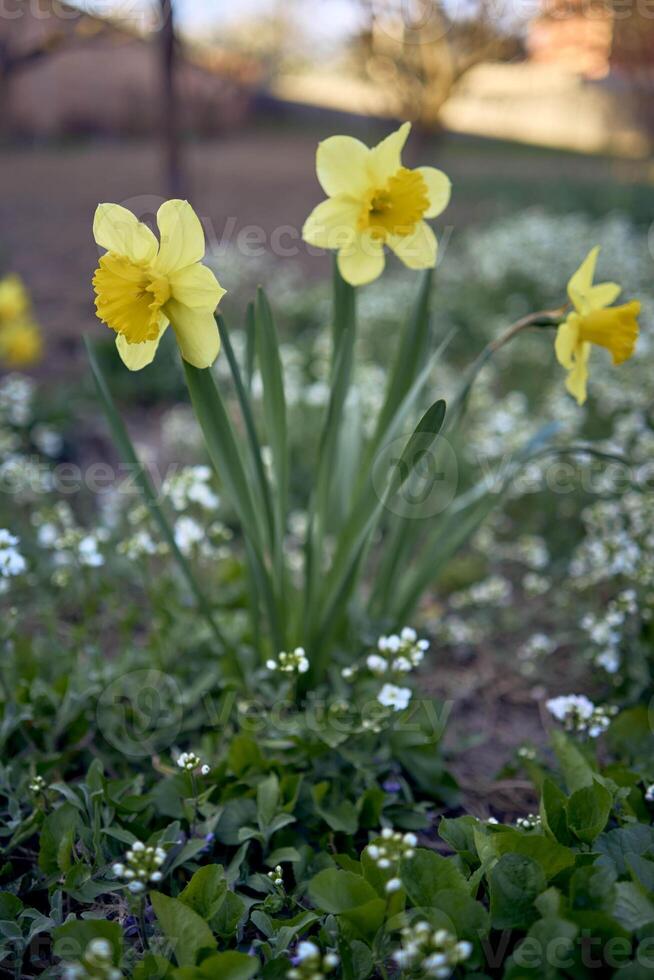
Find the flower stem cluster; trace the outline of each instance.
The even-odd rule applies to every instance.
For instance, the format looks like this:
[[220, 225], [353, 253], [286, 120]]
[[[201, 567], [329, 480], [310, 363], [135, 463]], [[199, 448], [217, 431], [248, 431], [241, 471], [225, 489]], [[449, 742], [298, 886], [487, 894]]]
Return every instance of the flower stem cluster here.
[[201, 758], [193, 752], [182, 752], [177, 758], [177, 766], [187, 772], [194, 772], [198, 769], [202, 775], [207, 775], [210, 771], [210, 767], [202, 762]]
[[604, 732], [609, 726], [612, 718], [617, 712], [617, 708], [613, 706], [597, 706], [588, 698], [584, 695], [569, 695], [549, 699], [546, 703], [547, 710], [559, 721], [563, 723], [567, 731], [577, 734], [586, 735], [591, 738], [596, 738]]
[[64, 972], [64, 980], [119, 980], [123, 975], [121, 970], [114, 965], [113, 958], [113, 950], [110, 942], [102, 938], [95, 938], [88, 943], [81, 961], [67, 967]]
[[285, 973], [287, 980], [324, 980], [325, 976], [335, 970], [340, 962], [337, 954], [330, 952], [323, 954], [317, 945], [310, 941], [302, 941], [298, 945], [291, 961], [293, 967]]
[[283, 871], [281, 865], [277, 865], [274, 869], [268, 872], [267, 876], [274, 886], [278, 889], [283, 890], [284, 886], [283, 875]]
[[456, 937], [444, 929], [434, 930], [427, 921], [419, 921], [415, 925], [402, 928], [402, 949], [395, 952], [393, 957], [400, 970], [408, 970], [426, 978], [436, 978], [442, 980], [449, 977], [457, 966], [468, 959], [472, 952], [472, 944], [466, 941], [457, 941]]
[[309, 669], [309, 661], [306, 655], [304, 648], [298, 647], [290, 652], [281, 651], [278, 655], [277, 660], [271, 658], [266, 661], [266, 667], [271, 671], [278, 671], [290, 674], [305, 674]]
[[130, 850], [126, 852], [125, 863], [115, 863], [111, 868], [116, 877], [123, 879], [129, 891], [135, 895], [143, 893], [148, 882], [156, 884], [162, 881], [163, 875], [160, 869], [166, 859], [166, 854], [162, 847], [146, 846], [142, 841], [135, 841]]
[[367, 849], [367, 853], [379, 869], [392, 875], [385, 883], [385, 890], [388, 895], [400, 890], [403, 885], [399, 873], [400, 862], [404, 858], [408, 859], [414, 856], [417, 843], [417, 839], [414, 833], [401, 833], [385, 827], [381, 834], [381, 842], [370, 844]]
[[540, 816], [531, 813], [524, 817], [518, 817], [515, 823], [517, 828], [529, 831], [537, 829], [541, 827], [541, 820]]

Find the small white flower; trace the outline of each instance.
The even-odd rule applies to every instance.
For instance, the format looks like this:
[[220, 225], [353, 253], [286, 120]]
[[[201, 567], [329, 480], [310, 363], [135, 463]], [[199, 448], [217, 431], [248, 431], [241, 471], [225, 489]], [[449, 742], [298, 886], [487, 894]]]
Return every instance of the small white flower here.
[[379, 703], [396, 711], [401, 711], [407, 708], [411, 700], [412, 692], [410, 688], [399, 687], [393, 684], [387, 683], [382, 688], [377, 696]]
[[382, 674], [386, 672], [388, 668], [388, 664], [387, 660], [378, 654], [370, 654], [366, 660], [366, 664], [373, 673]]
[[398, 891], [402, 888], [402, 882], [400, 878], [392, 878], [387, 881], [385, 885], [385, 889], [386, 893], [390, 894], [394, 893]]
[[296, 957], [299, 962], [303, 962], [304, 960], [311, 959], [320, 955], [320, 951], [317, 945], [310, 941], [303, 941], [298, 944], [296, 951]]

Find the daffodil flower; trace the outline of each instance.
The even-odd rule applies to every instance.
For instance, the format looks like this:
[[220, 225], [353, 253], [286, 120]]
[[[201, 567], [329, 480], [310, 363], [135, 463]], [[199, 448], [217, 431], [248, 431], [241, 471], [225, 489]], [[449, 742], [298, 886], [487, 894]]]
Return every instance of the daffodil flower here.
[[37, 363], [40, 359], [42, 352], [42, 341], [39, 329], [33, 322], [27, 320], [23, 321], [18, 320], [0, 329], [0, 358], [9, 368], [23, 368]]
[[424, 219], [435, 217], [445, 209], [450, 199], [451, 185], [447, 175], [433, 167], [422, 167], [412, 170], [402, 166], [401, 154], [410, 131], [410, 124], [406, 123], [371, 149], [353, 137], [334, 136], [320, 143], [317, 152], [316, 166], [318, 179], [328, 198], [315, 208], [303, 227], [303, 239], [316, 247], [338, 249], [338, 267], [343, 278], [353, 286], [371, 282], [381, 274], [385, 263], [384, 248], [385, 244], [411, 269], [433, 268], [436, 264], [437, 242], [433, 231]]
[[0, 281], [0, 328], [6, 323], [24, 316], [28, 313], [30, 304], [28, 295], [20, 277], [15, 274], [9, 274]]
[[630, 358], [634, 352], [639, 332], [638, 317], [641, 307], [639, 302], [633, 301], [620, 306], [610, 306], [621, 293], [621, 286], [610, 282], [593, 284], [599, 246], [593, 248], [568, 283], [568, 295], [574, 308], [558, 328], [555, 345], [556, 356], [559, 362], [568, 372], [566, 387], [580, 405], [585, 402], [588, 373], [588, 364], [592, 343], [610, 350], [615, 365], [622, 363]]
[[130, 370], [139, 370], [153, 361], [160, 339], [170, 322], [183, 358], [197, 368], [208, 368], [218, 356], [220, 339], [213, 312], [225, 292], [209, 268], [200, 263], [205, 254], [205, 239], [200, 221], [188, 201], [169, 200], [158, 209], [157, 218], [160, 240], [126, 208], [115, 204], [100, 204], [96, 210], [93, 228], [96, 243], [107, 251], [100, 259], [93, 280], [96, 297], [95, 304], [98, 318], [117, 333], [116, 344], [122, 360]]

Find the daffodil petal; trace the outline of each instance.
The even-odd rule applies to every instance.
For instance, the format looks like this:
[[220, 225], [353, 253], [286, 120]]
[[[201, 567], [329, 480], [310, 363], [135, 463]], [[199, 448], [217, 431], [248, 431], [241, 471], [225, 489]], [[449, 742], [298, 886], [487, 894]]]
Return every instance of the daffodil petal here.
[[321, 202], [311, 213], [303, 226], [302, 236], [305, 241], [315, 247], [337, 249], [343, 247], [350, 242], [355, 235], [358, 217], [361, 211], [361, 204], [350, 197], [340, 195]]
[[558, 362], [565, 368], [569, 370], [573, 367], [574, 361], [574, 352], [579, 345], [578, 314], [572, 314], [558, 327], [555, 342], [555, 352]]
[[398, 170], [401, 166], [401, 154], [408, 137], [412, 125], [406, 122], [399, 129], [392, 133], [370, 150], [368, 161], [368, 171], [371, 178], [377, 186], [383, 186]]
[[623, 289], [617, 283], [607, 282], [592, 286], [587, 297], [589, 312], [593, 312], [604, 308], [611, 305], [619, 296]]
[[220, 348], [220, 337], [217, 325], [212, 312], [204, 310], [190, 308], [175, 300], [171, 300], [166, 307], [183, 358], [192, 365], [201, 369], [210, 367], [218, 355]]
[[154, 358], [156, 354], [160, 340], [168, 325], [168, 320], [162, 317], [162, 325], [160, 333], [157, 339], [136, 344], [132, 344], [128, 343], [124, 335], [120, 334], [116, 337], [116, 346], [119, 354], [123, 362], [129, 370], [134, 371], [140, 370], [150, 364]]
[[451, 182], [445, 173], [436, 168], [430, 167], [420, 167], [416, 170], [423, 178], [427, 186], [429, 201], [429, 206], [424, 215], [425, 218], [433, 218], [443, 212], [449, 203], [451, 196]]
[[403, 263], [409, 268], [417, 270], [435, 267], [437, 255], [437, 242], [434, 232], [426, 222], [421, 221], [416, 224], [414, 231], [410, 234], [403, 236], [389, 236], [387, 240], [389, 246]]
[[343, 194], [359, 197], [365, 193], [368, 183], [367, 164], [371, 151], [367, 146], [357, 139], [347, 136], [333, 136], [319, 143], [316, 158], [316, 170], [319, 182], [329, 197]]
[[169, 200], [158, 209], [157, 218], [161, 241], [159, 252], [155, 265], [160, 275], [168, 275], [175, 271], [197, 263], [205, 256], [205, 235], [200, 221], [189, 202], [181, 200]]
[[587, 397], [588, 360], [590, 355], [591, 345], [584, 342], [579, 346], [573, 368], [569, 371], [566, 381], [566, 387], [569, 392], [577, 401], [579, 405], [583, 405]]
[[213, 272], [207, 266], [197, 263], [170, 274], [169, 280], [173, 299], [192, 309], [209, 311], [213, 313], [226, 291], [218, 282]]
[[363, 285], [377, 279], [383, 270], [385, 262], [382, 243], [368, 234], [356, 235], [349, 244], [341, 249], [338, 254], [338, 268], [343, 278], [353, 286]]
[[147, 226], [138, 220], [134, 214], [120, 205], [109, 203], [101, 203], [96, 208], [93, 225], [93, 232], [96, 243], [102, 248], [126, 257], [137, 263], [149, 262], [156, 256], [158, 247], [157, 239]]
[[581, 313], [588, 312], [588, 300], [593, 284], [593, 280], [598, 256], [601, 248], [597, 245], [588, 254], [578, 269], [569, 280], [568, 287], [568, 295], [575, 308]]

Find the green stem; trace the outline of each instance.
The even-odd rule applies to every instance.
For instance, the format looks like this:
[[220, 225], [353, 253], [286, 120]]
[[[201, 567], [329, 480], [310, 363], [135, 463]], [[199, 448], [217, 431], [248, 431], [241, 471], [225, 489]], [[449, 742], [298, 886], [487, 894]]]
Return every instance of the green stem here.
[[[172, 553], [185, 579], [223, 652], [227, 649], [227, 642], [213, 615], [210, 605], [199, 585], [187, 560], [178, 547], [171, 527], [157, 499], [156, 493], [144, 468], [138, 458], [125, 425], [116, 407], [90, 341], [85, 337], [85, 343], [97, 391], [104, 408], [111, 432], [119, 452], [127, 466], [131, 467], [137, 484], [150, 513]], [[237, 657], [234, 662], [239, 665]]]

